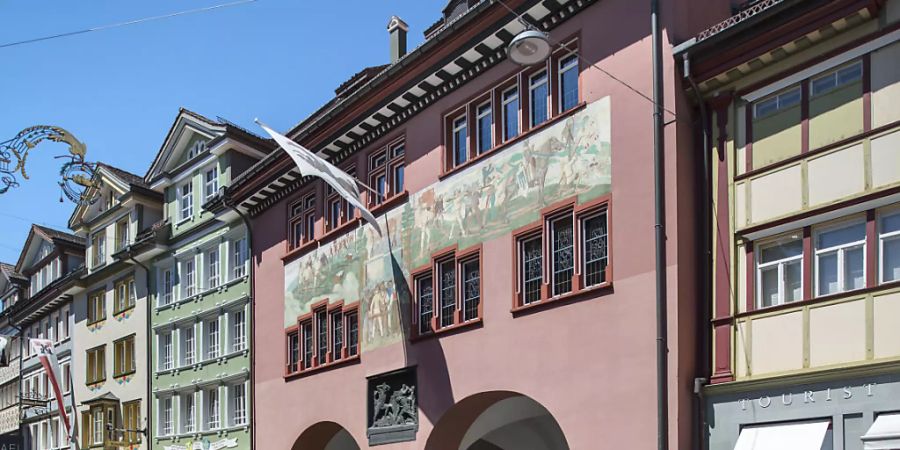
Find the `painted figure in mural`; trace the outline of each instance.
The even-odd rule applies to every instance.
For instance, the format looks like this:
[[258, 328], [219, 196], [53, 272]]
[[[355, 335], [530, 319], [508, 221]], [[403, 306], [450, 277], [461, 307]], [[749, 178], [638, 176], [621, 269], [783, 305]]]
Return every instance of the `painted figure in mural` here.
[[386, 334], [386, 319], [385, 315], [388, 313], [387, 308], [387, 291], [384, 287], [384, 282], [377, 284], [370, 294], [368, 301], [369, 306], [367, 314], [367, 324], [369, 328], [369, 342], [373, 341], [377, 338], [383, 338]]

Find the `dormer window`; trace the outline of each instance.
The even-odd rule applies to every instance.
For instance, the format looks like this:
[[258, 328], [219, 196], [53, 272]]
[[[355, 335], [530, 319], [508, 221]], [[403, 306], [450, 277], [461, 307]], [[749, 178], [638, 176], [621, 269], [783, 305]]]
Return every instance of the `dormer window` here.
[[205, 141], [198, 140], [191, 146], [189, 152], [188, 159], [192, 159], [200, 154], [205, 151], [207, 147]]

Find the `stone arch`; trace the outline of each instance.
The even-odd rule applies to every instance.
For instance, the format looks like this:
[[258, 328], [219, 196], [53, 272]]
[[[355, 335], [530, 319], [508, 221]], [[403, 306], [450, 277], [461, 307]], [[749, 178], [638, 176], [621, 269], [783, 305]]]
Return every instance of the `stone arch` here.
[[473, 395], [458, 402], [447, 411], [437, 423], [426, 441], [425, 450], [568, 450], [569, 446], [561, 427], [551, 413], [537, 401], [525, 395], [509, 391], [491, 391]]
[[360, 448], [354, 439], [347, 430], [340, 425], [334, 422], [320, 422], [311, 426], [302, 432], [293, 445], [291, 450], [359, 450]]

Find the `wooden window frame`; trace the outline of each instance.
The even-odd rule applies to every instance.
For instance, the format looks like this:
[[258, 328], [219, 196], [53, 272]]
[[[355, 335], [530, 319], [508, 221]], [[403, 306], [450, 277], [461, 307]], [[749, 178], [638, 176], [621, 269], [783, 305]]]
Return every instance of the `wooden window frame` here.
[[[405, 135], [392, 140], [387, 144], [372, 151], [366, 156], [367, 180], [371, 188], [377, 190], [377, 178], [385, 176], [385, 191], [381, 199], [373, 192], [367, 192], [368, 205], [374, 214], [394, 204], [394, 200], [408, 193], [405, 184], [406, 148]], [[396, 184], [396, 172], [398, 168], [403, 168], [404, 172], [402, 189], [398, 190]], [[395, 154], [396, 148], [403, 148], [403, 153]], [[383, 159], [382, 163], [376, 166], [375, 160]]]
[[[105, 344], [85, 350], [86, 358], [86, 381], [85, 385], [93, 385], [102, 383], [106, 381], [105, 352], [106, 343]], [[92, 369], [90, 362], [92, 357], [94, 362], [94, 366]], [[98, 373], [91, 373], [93, 372], [100, 372]]]
[[[515, 314], [532, 309], [588, 297], [592, 293], [601, 294], [607, 291], [611, 292], [613, 283], [612, 206], [611, 195], [607, 194], [589, 202], [578, 204], [575, 197], [553, 204], [542, 210], [540, 220], [515, 230], [513, 236], [512, 260], [516, 262], [513, 274], [513, 283], [514, 287], [511, 311]], [[559, 294], [553, 295], [551, 238], [552, 222], [567, 216], [572, 218], [573, 236], [573, 271], [570, 290]], [[585, 265], [584, 255], [583, 222], [599, 214], [606, 214], [606, 261], [604, 281], [590, 285], [586, 284], [584, 275]], [[523, 288], [523, 263], [521, 249], [521, 243], [540, 237], [541, 252], [541, 277], [539, 298], [525, 303]]]
[[115, 222], [115, 248], [116, 252], [124, 250], [129, 243], [130, 237], [130, 224], [128, 215]]
[[106, 319], [106, 293], [105, 288], [88, 294], [88, 315], [87, 325], [93, 325], [102, 322]]
[[[483, 267], [484, 269], [483, 247], [481, 243], [459, 251], [456, 245], [446, 248], [432, 254], [430, 263], [417, 269], [412, 272], [413, 288], [410, 317], [412, 318], [410, 337], [415, 340], [457, 331], [462, 329], [480, 325], [483, 320], [484, 290]], [[450, 316], [451, 322], [445, 325], [441, 323], [440, 267], [446, 264], [451, 264], [454, 269], [454, 277], [455, 281], [453, 303], [454, 307]], [[478, 305], [476, 311], [476, 316], [467, 320], [464, 316], [465, 312], [465, 281], [463, 277], [465, 265], [473, 262], [477, 262], [479, 278], [478, 285]], [[422, 305], [421, 298], [422, 281], [431, 277], [431, 317], [429, 327], [431, 331], [423, 332], [420, 314]]]
[[[135, 350], [136, 352], [135, 342], [136, 334], [131, 334], [131, 335], [118, 339], [113, 342], [114, 352], [114, 364], [113, 377], [118, 378], [130, 375], [136, 373], [136, 359]], [[127, 347], [129, 340], [131, 344], [131, 367], [123, 367], [120, 363], [120, 356], [124, 358], [126, 365], [128, 365], [127, 352]]]
[[[342, 300], [331, 304], [325, 299], [310, 306], [310, 311], [298, 317], [296, 324], [285, 331], [284, 350], [284, 377], [288, 379], [358, 361], [360, 357], [359, 344], [359, 303], [345, 304]], [[318, 352], [319, 344], [319, 324], [317, 319], [320, 314], [324, 314], [325, 320], [325, 358], [320, 358]], [[333, 318], [340, 313], [341, 318], [342, 332], [342, 343], [339, 350], [334, 347], [334, 328], [332, 324]], [[350, 330], [351, 319], [356, 321], [356, 352], [352, 351], [350, 343], [352, 338]], [[296, 363], [292, 365], [291, 344], [291, 340], [295, 335], [297, 339], [297, 356]], [[310, 330], [312, 334], [311, 342], [308, 347], [305, 338], [305, 330]], [[311, 357], [306, 357], [310, 349], [311, 345]], [[291, 369], [296, 364], [296, 370]]]
[[[295, 200], [288, 205], [288, 232], [287, 251], [298, 249], [316, 240], [316, 223], [318, 219], [317, 197], [314, 189], [307, 189]], [[312, 229], [309, 229], [311, 219]], [[299, 233], [297, 228], [299, 225], [300, 228]]]
[[[134, 275], [131, 275], [117, 280], [114, 284], [114, 310], [113, 315], [117, 316], [135, 308], [136, 304], [135, 280]], [[124, 304], [120, 308], [121, 295], [125, 295]], [[120, 295], [120, 288], [122, 288], [122, 292]]]
[[[123, 424], [122, 428], [129, 430], [136, 430], [140, 429], [141, 415], [141, 399], [124, 402], [122, 405], [122, 410]], [[138, 444], [142, 442], [141, 433], [134, 431], [123, 431], [123, 441], [132, 444]], [[128, 411], [130, 411], [134, 413], [129, 417]]]

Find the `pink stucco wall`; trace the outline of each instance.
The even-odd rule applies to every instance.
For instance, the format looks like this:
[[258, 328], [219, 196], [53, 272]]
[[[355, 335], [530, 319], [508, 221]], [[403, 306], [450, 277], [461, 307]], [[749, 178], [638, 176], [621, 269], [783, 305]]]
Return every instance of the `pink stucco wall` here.
[[[484, 326], [413, 344], [406, 363], [401, 344], [362, 354], [361, 363], [337, 368], [288, 381], [283, 380], [283, 321], [285, 206], [281, 202], [254, 219], [253, 248], [256, 264], [255, 393], [256, 449], [289, 449], [303, 431], [320, 421], [334, 421], [348, 430], [362, 449], [366, 447], [366, 377], [417, 363], [419, 380], [420, 424], [417, 441], [381, 446], [385, 449], [422, 449], [434, 425], [455, 402], [481, 392], [500, 390], [520, 392], [543, 404], [558, 421], [572, 449], [650, 449], [656, 444], [653, 178], [652, 173], [652, 104], [595, 69], [582, 72], [583, 98], [589, 102], [610, 96], [612, 108], [612, 212], [613, 290], [595, 297], [515, 317], [510, 312], [513, 238], [509, 234], [483, 243]], [[701, 305], [697, 289], [698, 227], [696, 205], [697, 150], [691, 139], [691, 114], [676, 76], [675, 63], [666, 45], [666, 106], [680, 115], [678, 122], [667, 127], [666, 175], [668, 244], [671, 434], [672, 448], [689, 448], [693, 431], [691, 382], [696, 373], [697, 319]], [[601, 0], [553, 32], [557, 38], [580, 33], [582, 55], [648, 94], [651, 90], [650, 49], [648, 8], [637, 8], [632, 0]], [[411, 119], [405, 126], [407, 145], [407, 187], [412, 193], [437, 181], [441, 155], [441, 113], [492, 85], [515, 68], [507, 61]], [[689, 2], [703, 12], [693, 16], [671, 9], [664, 21], [669, 32], [684, 40], [717, 16], [726, 16], [728, 1]]]

